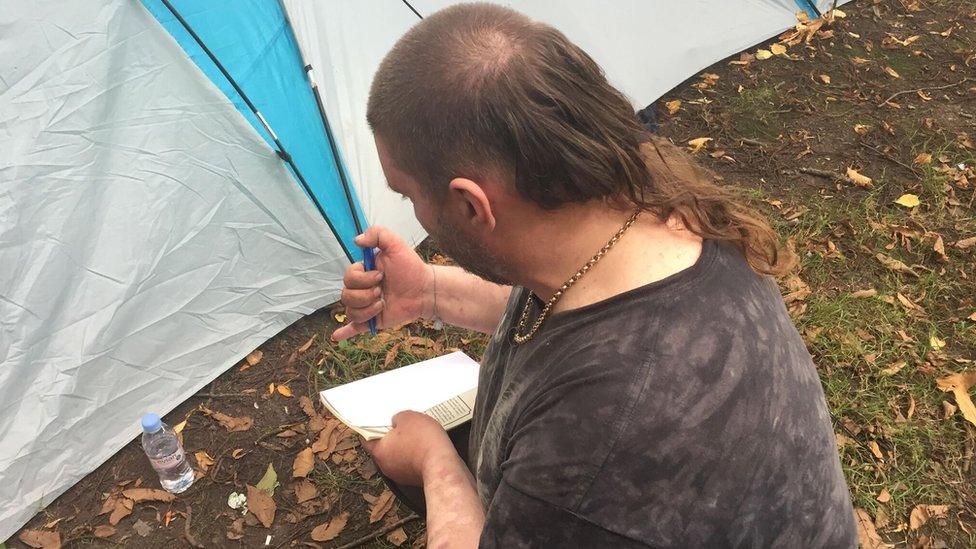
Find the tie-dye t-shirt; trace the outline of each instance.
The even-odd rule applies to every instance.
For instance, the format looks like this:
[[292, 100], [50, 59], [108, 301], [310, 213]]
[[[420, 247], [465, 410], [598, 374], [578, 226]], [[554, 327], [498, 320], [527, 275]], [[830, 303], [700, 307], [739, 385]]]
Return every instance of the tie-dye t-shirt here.
[[585, 307], [551, 316], [534, 339], [520, 346], [512, 342], [513, 326], [527, 298], [539, 302], [523, 289], [516, 289], [483, 361], [468, 458], [487, 512], [481, 547], [664, 547], [856, 547], [857, 538], [849, 492], [843, 477], [822, 387], [810, 355], [789, 317], [775, 282], [752, 272], [737, 248], [707, 240], [697, 264], [668, 278]]

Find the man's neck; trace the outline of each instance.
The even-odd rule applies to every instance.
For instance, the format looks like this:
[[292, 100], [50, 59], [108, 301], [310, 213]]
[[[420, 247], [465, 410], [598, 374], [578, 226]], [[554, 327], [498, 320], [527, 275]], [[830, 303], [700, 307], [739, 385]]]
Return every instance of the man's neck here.
[[[567, 207], [540, 215], [535, 223], [527, 224], [518, 239], [518, 264], [514, 266], [520, 283], [545, 301], [599, 251], [626, 222], [635, 210], [612, 209], [601, 203]], [[701, 252], [701, 239], [675, 222], [663, 223], [647, 212], [642, 212], [638, 219], [617, 242], [560, 300], [555, 310], [568, 310], [588, 305], [667, 277], [694, 264]]]

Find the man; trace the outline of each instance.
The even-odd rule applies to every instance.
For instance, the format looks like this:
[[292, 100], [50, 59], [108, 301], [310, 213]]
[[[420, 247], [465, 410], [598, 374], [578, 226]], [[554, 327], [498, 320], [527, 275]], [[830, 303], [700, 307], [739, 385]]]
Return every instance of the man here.
[[390, 188], [412, 201], [418, 220], [461, 268], [426, 265], [403, 240], [376, 226], [357, 239], [358, 245], [379, 247], [376, 272], [367, 272], [357, 263], [346, 274], [342, 300], [353, 323], [334, 332], [336, 341], [364, 332], [369, 317], [385, 328], [420, 318], [434, 319], [493, 335], [482, 364], [470, 445], [469, 469], [437, 422], [414, 411], [396, 415], [391, 433], [368, 447], [382, 471], [397, 483], [422, 486], [426, 496], [428, 540], [431, 547], [765, 547], [848, 547], [856, 545], [852, 508], [840, 466], [823, 392], [812, 361], [788, 316], [771, 275], [786, 272], [793, 261], [770, 228], [697, 169], [675, 147], [644, 134], [627, 100], [607, 83], [597, 64], [556, 30], [503, 7], [464, 4], [438, 12], [416, 25], [394, 47], [375, 74], [367, 113]]

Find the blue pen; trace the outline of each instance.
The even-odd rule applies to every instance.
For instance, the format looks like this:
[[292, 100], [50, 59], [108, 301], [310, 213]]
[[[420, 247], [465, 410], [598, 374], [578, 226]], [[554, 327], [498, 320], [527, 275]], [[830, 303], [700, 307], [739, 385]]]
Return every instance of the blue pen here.
[[[375, 269], [375, 259], [374, 250], [371, 246], [370, 247], [362, 248], [364, 260], [363, 259], [364, 270], [368, 272]], [[372, 335], [377, 335], [377, 330], [376, 317], [368, 319], [368, 326]]]

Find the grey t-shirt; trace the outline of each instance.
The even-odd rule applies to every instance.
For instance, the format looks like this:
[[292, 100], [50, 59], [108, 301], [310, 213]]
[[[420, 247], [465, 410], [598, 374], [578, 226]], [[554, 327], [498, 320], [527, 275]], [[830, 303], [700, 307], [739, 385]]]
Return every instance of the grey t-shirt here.
[[513, 328], [526, 299], [539, 300], [517, 288], [484, 357], [471, 433], [469, 458], [487, 514], [481, 547], [856, 547], [857, 539], [850, 496], [841, 469], [823, 391], [815, 367], [786, 310], [774, 281], [751, 272], [741, 253], [731, 245], [706, 240], [697, 264], [668, 278], [579, 309], [553, 315], [532, 341], [516, 346], [511, 339]]

